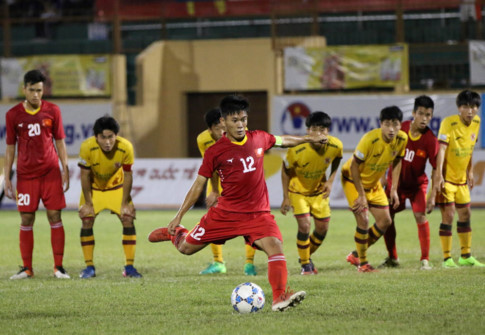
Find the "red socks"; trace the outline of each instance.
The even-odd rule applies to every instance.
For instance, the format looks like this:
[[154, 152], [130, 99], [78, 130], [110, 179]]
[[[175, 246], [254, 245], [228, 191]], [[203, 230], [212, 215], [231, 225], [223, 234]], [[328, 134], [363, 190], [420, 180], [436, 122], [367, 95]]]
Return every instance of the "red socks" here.
[[273, 297], [273, 301], [285, 292], [286, 287], [287, 283], [287, 275], [288, 275], [287, 271], [286, 260], [284, 254], [277, 254], [268, 258], [268, 276], [269, 282], [272, 288]]
[[65, 242], [65, 234], [63, 226], [62, 221], [50, 224], [51, 230], [51, 243], [53, 252], [54, 260], [54, 264], [57, 268], [57, 266], [62, 266]]
[[28, 268], [32, 271], [32, 258], [34, 243], [33, 226], [26, 226], [20, 225], [20, 230], [19, 237], [20, 251], [23, 262], [23, 266]]
[[390, 226], [387, 229], [384, 235], [385, 242], [389, 257], [393, 259], [398, 259], [398, 257], [396, 247], [396, 231], [394, 222], [392, 222]]
[[430, 238], [429, 223], [427, 220], [426, 222], [417, 225], [418, 229], [418, 233], [421, 249], [421, 260], [425, 259], [429, 259]]

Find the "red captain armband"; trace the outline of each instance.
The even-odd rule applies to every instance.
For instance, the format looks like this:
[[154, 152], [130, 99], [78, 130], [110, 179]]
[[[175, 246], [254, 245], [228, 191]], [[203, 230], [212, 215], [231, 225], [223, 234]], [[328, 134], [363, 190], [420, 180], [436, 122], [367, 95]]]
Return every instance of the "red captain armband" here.
[[130, 172], [132, 171], [132, 165], [130, 164], [125, 164], [122, 166], [123, 170], [123, 171]]

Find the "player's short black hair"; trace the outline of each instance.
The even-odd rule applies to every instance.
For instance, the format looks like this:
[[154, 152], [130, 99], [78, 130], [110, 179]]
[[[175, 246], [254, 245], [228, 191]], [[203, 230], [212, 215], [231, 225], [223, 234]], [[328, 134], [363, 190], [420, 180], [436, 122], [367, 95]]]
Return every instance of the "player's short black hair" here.
[[208, 128], [210, 128], [215, 125], [219, 125], [221, 116], [221, 112], [220, 108], [214, 108], [205, 113], [204, 118]]
[[329, 115], [322, 111], [315, 111], [307, 116], [305, 123], [306, 127], [309, 128], [312, 126], [316, 126], [320, 127], [329, 128], [331, 127], [331, 118]]
[[403, 114], [399, 107], [395, 106], [389, 106], [381, 110], [380, 115], [380, 122], [382, 122], [386, 120], [398, 120], [402, 123], [403, 115]]
[[425, 95], [421, 95], [416, 98], [415, 99], [413, 111], [415, 111], [420, 107], [425, 107], [423, 108], [428, 109], [430, 108], [434, 109], [434, 103], [432, 99], [430, 97]]
[[45, 82], [46, 80], [46, 76], [39, 70], [35, 69], [27, 72], [24, 76], [24, 87], [25, 87], [29, 84], [33, 84], [31, 85], [41, 82]]
[[249, 102], [245, 97], [235, 94], [231, 95], [228, 95], [221, 100], [220, 105], [221, 114], [224, 118], [229, 115], [233, 115], [239, 113], [240, 111], [244, 111], [249, 112]]
[[481, 105], [481, 99], [480, 95], [476, 92], [469, 90], [463, 90], [463, 91], [459, 93], [456, 99], [456, 103], [457, 107], [464, 106], [462, 105], [469, 106], [473, 106], [480, 107]]
[[120, 129], [119, 123], [112, 117], [108, 115], [105, 115], [105, 116], [98, 118], [95, 122], [93, 127], [93, 131], [95, 136], [102, 133], [105, 130], [110, 130], [114, 132], [117, 135]]

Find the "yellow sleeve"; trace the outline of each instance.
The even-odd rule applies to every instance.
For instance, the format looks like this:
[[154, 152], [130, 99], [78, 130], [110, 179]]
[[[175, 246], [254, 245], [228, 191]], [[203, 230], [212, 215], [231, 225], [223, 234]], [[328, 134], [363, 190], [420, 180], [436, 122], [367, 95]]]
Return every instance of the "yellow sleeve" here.
[[359, 142], [354, 152], [354, 154], [359, 160], [364, 161], [367, 159], [367, 155], [369, 150], [369, 142], [367, 134], [363, 136]]
[[398, 156], [399, 157], [404, 157], [405, 155], [405, 150], [407, 145], [408, 139], [407, 133], [406, 135], [405, 133], [401, 131], [401, 136], [402, 134], [404, 138], [405, 136], [405, 139], [402, 144], [402, 148]]
[[85, 139], [87, 140], [83, 141], [80, 147], [80, 151], [79, 155], [78, 164], [88, 168], [91, 166], [91, 159], [90, 154], [91, 150], [89, 145], [90, 139]]
[[334, 137], [337, 147], [337, 153], [336, 157], [341, 158], [343, 157], [343, 144], [339, 139]]
[[197, 142], [198, 148], [202, 157], [204, 157], [204, 155], [206, 148], [205, 148], [202, 134], [203, 133], [199, 134], [197, 138]]
[[123, 164], [126, 165], [133, 165], [134, 163], [134, 154], [133, 145], [127, 139], [125, 142], [126, 150], [126, 152], [123, 158]]
[[449, 118], [445, 118], [441, 123], [438, 135], [438, 140], [447, 144], [448, 144], [450, 140], [451, 124], [449, 121]]
[[294, 152], [293, 148], [289, 149], [288, 150], [285, 157], [284, 162], [286, 169], [290, 169], [293, 168], [295, 161]]

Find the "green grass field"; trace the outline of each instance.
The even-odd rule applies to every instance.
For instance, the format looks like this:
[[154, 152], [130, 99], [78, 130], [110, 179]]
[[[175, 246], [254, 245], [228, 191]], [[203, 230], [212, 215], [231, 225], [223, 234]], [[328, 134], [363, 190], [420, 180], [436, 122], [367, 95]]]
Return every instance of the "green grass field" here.
[[[485, 286], [485, 268], [442, 269], [438, 230], [440, 219], [438, 210], [430, 215], [431, 241], [431, 263], [436, 267], [431, 271], [418, 271], [420, 254], [416, 226], [409, 210], [397, 216], [398, 244], [401, 267], [363, 275], [344, 261], [345, 257], [354, 247], [353, 237], [355, 226], [352, 214], [344, 210], [334, 210], [329, 233], [323, 245], [312, 258], [320, 273], [315, 276], [301, 276], [295, 243], [296, 223], [293, 217], [284, 217], [278, 212], [274, 212], [285, 239], [285, 252], [288, 264], [290, 287], [307, 292], [307, 298], [297, 308], [281, 313], [271, 312], [271, 291], [267, 278], [267, 257], [261, 252], [256, 252], [255, 263], [259, 274], [255, 277], [243, 276], [244, 250], [242, 238], [229, 241], [223, 249], [229, 273], [223, 275], [201, 276], [197, 273], [211, 261], [210, 247], [192, 256], [181, 256], [170, 243], [149, 244], [145, 238], [152, 229], [167, 224], [174, 215], [174, 211], [137, 211], [138, 242], [135, 266], [145, 277], [141, 279], [122, 278], [124, 258], [121, 243], [121, 225], [114, 216], [102, 212], [94, 227], [96, 241], [95, 258], [97, 277], [89, 280], [80, 280], [77, 275], [84, 265], [79, 239], [80, 222], [75, 212], [63, 212], [66, 235], [65, 267], [73, 278], [69, 280], [53, 279], [49, 228], [44, 212], [39, 212], [35, 226], [34, 279], [15, 281], [8, 280], [21, 263], [18, 245], [19, 215], [14, 211], [0, 211], [0, 255], [0, 334], [484, 334]], [[266, 307], [257, 314], [241, 315], [234, 312], [230, 303], [230, 295], [236, 284], [251, 280], [261, 286], [267, 295]], [[485, 262], [485, 210], [473, 210], [473, 255]], [[377, 266], [386, 256], [383, 240], [369, 249], [369, 262]], [[204, 212], [200, 210], [192, 210], [185, 216], [184, 225], [191, 228]], [[454, 226], [453, 257], [457, 260], [459, 253], [459, 243]]]

